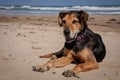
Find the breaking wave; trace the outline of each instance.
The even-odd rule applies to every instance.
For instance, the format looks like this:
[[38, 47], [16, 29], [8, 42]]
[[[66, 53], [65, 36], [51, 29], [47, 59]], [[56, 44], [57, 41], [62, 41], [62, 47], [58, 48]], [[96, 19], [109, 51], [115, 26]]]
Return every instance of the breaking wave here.
[[22, 12], [26, 12], [30, 13], [28, 12], [35, 13], [33, 12], [38, 13], [57, 13], [61, 11], [77, 10], [84, 10], [88, 12], [88, 13], [95, 14], [120, 14], [120, 6], [45, 6], [47, 7], [39, 6], [29, 6], [25, 5], [21, 6], [15, 6], [11, 5], [13, 6], [0, 6], [0, 12], [9, 12], [7, 11], [11, 12], [9, 11], [14, 12], [19, 12], [17, 13]]

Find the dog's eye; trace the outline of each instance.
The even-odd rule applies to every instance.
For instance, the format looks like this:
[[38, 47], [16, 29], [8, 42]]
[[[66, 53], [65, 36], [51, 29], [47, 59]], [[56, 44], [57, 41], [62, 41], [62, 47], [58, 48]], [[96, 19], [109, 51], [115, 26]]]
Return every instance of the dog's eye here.
[[63, 21], [61, 22], [65, 24], [67, 22], [65, 20], [61, 20]]
[[72, 23], [74, 24], [80, 21], [75, 20], [74, 19]]

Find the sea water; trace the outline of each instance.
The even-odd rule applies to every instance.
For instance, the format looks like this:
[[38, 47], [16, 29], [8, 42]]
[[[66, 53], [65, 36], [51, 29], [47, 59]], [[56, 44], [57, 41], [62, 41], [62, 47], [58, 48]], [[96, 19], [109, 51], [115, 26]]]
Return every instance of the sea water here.
[[10, 5], [1, 5], [0, 8], [0, 14], [4, 14], [15, 15], [39, 15], [43, 14], [41, 15], [46, 14], [57, 14], [62, 11], [69, 11], [73, 10], [72, 11], [76, 10], [78, 11], [83, 10], [89, 13], [90, 14], [94, 14], [92, 15], [97, 14], [120, 14], [120, 5], [106, 6], [32, 6], [24, 5], [20, 6]]

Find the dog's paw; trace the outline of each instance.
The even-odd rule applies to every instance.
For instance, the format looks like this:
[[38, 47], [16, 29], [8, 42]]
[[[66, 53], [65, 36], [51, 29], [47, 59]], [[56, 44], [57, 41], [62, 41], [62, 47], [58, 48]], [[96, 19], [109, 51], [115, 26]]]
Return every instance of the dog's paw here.
[[66, 77], [72, 77], [76, 75], [75, 73], [70, 70], [66, 70], [68, 71], [64, 71], [62, 74]]
[[77, 74], [70, 70], [66, 70], [68, 71], [64, 71], [62, 74], [66, 77], [75, 77], [79, 79], [79, 76], [78, 78]]
[[40, 72], [44, 72], [50, 70], [50, 67], [48, 66], [41, 67], [37, 65], [36, 65], [32, 67], [33, 69], [33, 71]]

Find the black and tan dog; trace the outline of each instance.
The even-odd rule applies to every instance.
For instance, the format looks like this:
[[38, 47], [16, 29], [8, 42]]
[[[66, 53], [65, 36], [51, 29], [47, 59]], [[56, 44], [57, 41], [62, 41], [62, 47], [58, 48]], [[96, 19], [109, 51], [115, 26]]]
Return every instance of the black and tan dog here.
[[47, 71], [51, 68], [53, 67], [60, 68], [58, 67], [63, 67], [72, 63], [72, 62], [76, 63], [76, 65], [73, 69], [65, 71], [63, 73], [64, 76], [69, 77], [74, 76], [74, 75], [79, 73], [83, 71], [87, 71], [95, 69], [98, 69], [98, 62], [101, 62], [105, 56], [106, 52], [106, 50], [103, 42], [100, 35], [96, 33], [95, 33], [88, 28], [87, 22], [88, 18], [88, 14], [86, 12], [82, 11], [69, 11], [67, 12], [63, 12], [59, 13], [58, 21], [60, 26], [63, 26], [64, 31], [63, 32], [65, 39], [66, 40], [64, 45], [63, 49], [55, 53], [47, 54], [48, 55], [39, 56], [42, 58], [53, 58], [46, 63], [42, 65], [37, 65], [33, 66], [33, 70], [36, 71], [43, 72]]

